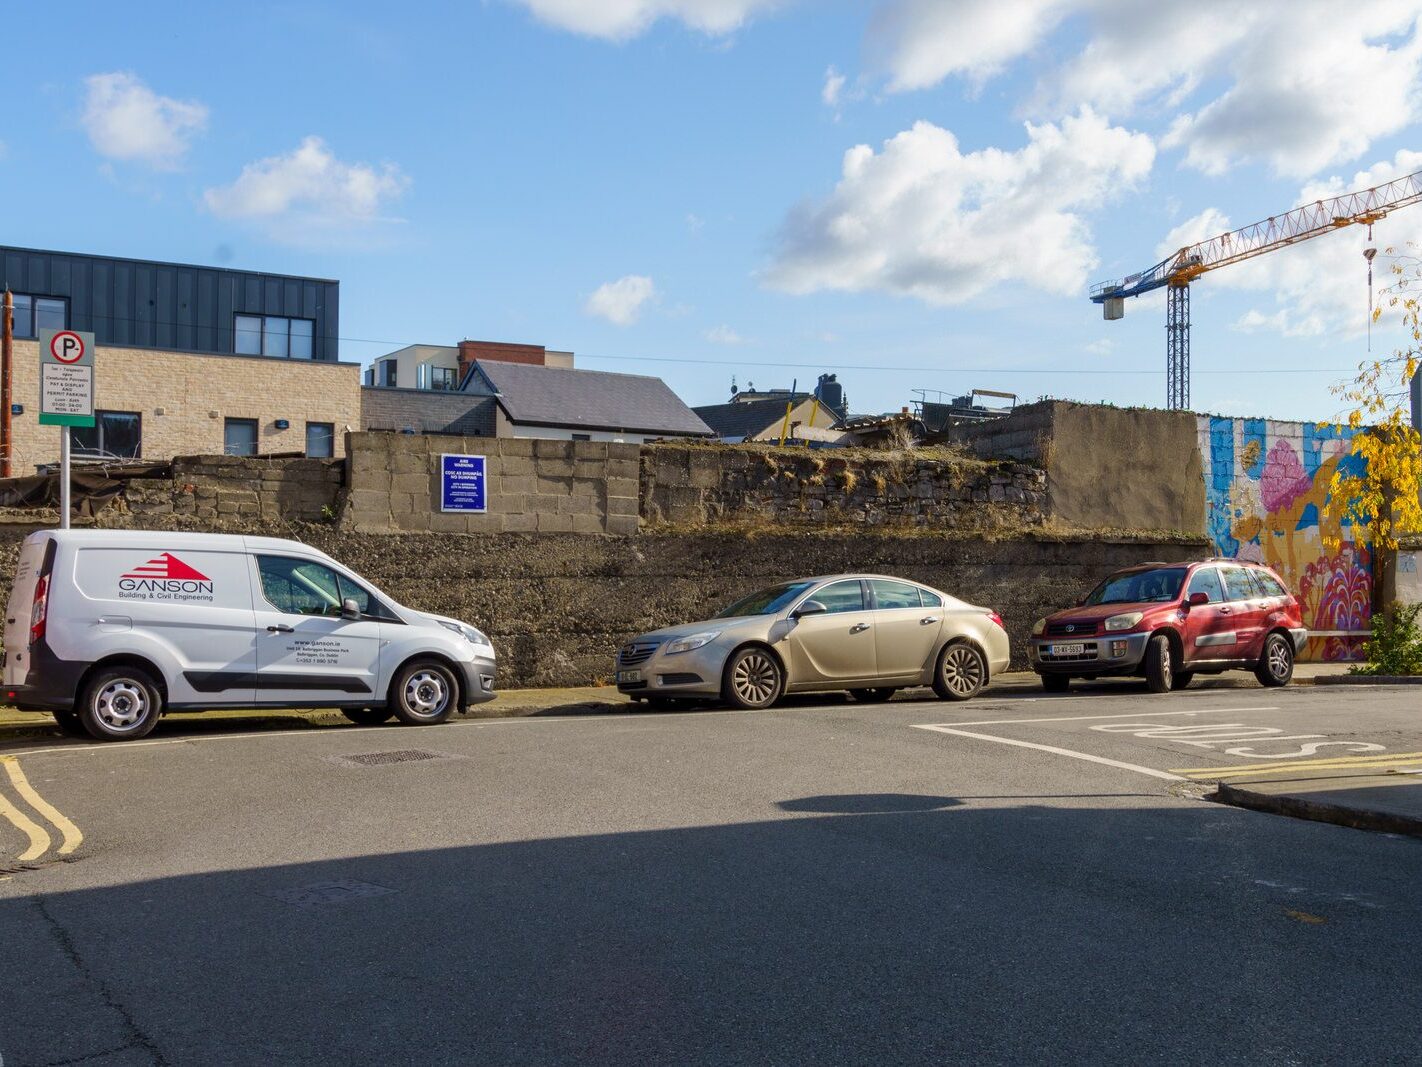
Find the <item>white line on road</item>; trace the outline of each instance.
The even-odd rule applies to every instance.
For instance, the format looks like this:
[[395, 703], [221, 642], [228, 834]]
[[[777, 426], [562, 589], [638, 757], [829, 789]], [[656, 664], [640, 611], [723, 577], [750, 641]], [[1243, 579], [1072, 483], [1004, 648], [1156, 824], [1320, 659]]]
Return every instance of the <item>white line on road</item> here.
[[1248, 707], [1219, 708], [1166, 712], [1137, 712], [1125, 714], [1072, 716], [1064, 717], [985, 720], [960, 723], [941, 724], [947, 726], [969, 726], [1011, 724], [1024, 724], [1112, 719], [1233, 713], [1252, 711], [1275, 711], [1281, 709], [1276, 706], [1252, 706]]
[[977, 733], [941, 725], [918, 725], [913, 728], [934, 731], [979, 740], [1026, 748], [1131, 771], [1167, 781], [1187, 781], [1181, 776], [1133, 764], [1053, 746]]

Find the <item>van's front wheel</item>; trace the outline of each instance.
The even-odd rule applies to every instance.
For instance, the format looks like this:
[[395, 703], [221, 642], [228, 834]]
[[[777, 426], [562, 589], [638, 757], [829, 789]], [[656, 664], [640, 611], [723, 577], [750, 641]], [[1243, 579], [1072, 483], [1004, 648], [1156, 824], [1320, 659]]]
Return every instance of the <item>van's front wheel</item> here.
[[98, 671], [85, 685], [77, 711], [82, 724], [89, 735], [98, 740], [119, 741], [135, 740], [146, 736], [155, 728], [162, 713], [162, 697], [157, 685], [148, 673], [137, 668], [119, 667]]
[[435, 661], [418, 661], [402, 667], [392, 686], [390, 705], [399, 721], [408, 725], [431, 725], [446, 722], [458, 710], [460, 696], [459, 683], [449, 668]]

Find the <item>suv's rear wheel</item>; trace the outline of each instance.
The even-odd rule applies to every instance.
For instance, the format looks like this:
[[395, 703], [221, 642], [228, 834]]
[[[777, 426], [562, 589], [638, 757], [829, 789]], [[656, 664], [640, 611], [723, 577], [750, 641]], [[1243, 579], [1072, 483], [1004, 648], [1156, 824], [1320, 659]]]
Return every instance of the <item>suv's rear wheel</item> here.
[[1291, 679], [1294, 667], [1294, 654], [1291, 642], [1281, 634], [1273, 633], [1266, 640], [1261, 658], [1255, 669], [1255, 674], [1260, 683], [1267, 687], [1281, 687], [1287, 685]]
[[117, 741], [134, 740], [144, 737], [155, 728], [162, 713], [162, 699], [160, 690], [151, 676], [143, 670], [129, 667], [117, 667], [99, 670], [87, 681], [80, 698], [78, 716], [85, 730], [95, 739]]
[[1154, 693], [1167, 693], [1172, 689], [1173, 679], [1172, 655], [1168, 638], [1162, 633], [1151, 638], [1146, 650], [1144, 660], [1145, 677], [1149, 690]]
[[430, 660], [421, 660], [407, 665], [401, 669], [392, 685], [389, 702], [400, 721], [408, 725], [431, 725], [446, 722], [459, 708], [460, 693], [459, 684], [452, 671], [441, 663]]

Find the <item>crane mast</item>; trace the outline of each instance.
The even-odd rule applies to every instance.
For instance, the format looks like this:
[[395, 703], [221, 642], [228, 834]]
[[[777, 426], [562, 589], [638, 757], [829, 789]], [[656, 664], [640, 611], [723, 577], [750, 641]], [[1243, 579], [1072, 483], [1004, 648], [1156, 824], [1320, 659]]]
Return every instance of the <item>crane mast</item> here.
[[1207, 272], [1283, 248], [1354, 224], [1371, 226], [1391, 212], [1422, 201], [1422, 170], [1380, 185], [1312, 203], [1182, 248], [1144, 271], [1091, 287], [1090, 300], [1103, 306], [1103, 317], [1110, 322], [1124, 317], [1124, 299], [1167, 287], [1167, 403], [1171, 409], [1187, 409], [1190, 402], [1190, 283]]

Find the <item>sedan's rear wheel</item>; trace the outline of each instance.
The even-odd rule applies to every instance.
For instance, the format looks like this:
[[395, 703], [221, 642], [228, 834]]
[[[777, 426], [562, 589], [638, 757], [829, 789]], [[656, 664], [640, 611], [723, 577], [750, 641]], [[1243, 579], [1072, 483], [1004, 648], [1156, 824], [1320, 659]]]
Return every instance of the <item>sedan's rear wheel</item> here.
[[877, 687], [871, 688], [850, 689], [849, 693], [852, 699], [860, 703], [877, 703], [888, 702], [897, 691], [894, 687]]
[[728, 660], [723, 674], [722, 689], [723, 700], [734, 707], [749, 710], [767, 709], [778, 700], [784, 686], [784, 674], [776, 658], [766, 649], [753, 646], [739, 651]]
[[988, 680], [988, 665], [981, 651], [970, 644], [960, 642], [947, 645], [940, 654], [934, 678], [933, 687], [940, 699], [958, 701], [970, 699], [980, 691]]

